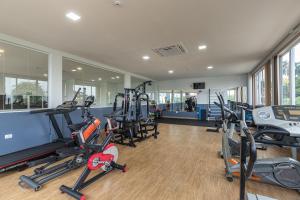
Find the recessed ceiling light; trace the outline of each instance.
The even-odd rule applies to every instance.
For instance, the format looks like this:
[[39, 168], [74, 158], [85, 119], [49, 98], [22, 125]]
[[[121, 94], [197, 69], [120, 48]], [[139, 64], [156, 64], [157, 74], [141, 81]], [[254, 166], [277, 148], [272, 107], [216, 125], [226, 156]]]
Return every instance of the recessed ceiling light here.
[[169, 74], [173, 74], [175, 72], [173, 70], [169, 70], [168, 72]]
[[77, 70], [76, 69], [72, 69], [72, 72], [76, 72]]
[[116, 77], [112, 77], [110, 78], [114, 80], [115, 78]]
[[198, 48], [199, 50], [203, 50], [207, 49], [207, 45], [199, 45]]
[[2, 49], [0, 49], [0, 53], [4, 53], [4, 50]]
[[117, 76], [115, 77], [118, 79], [121, 77]]
[[43, 76], [46, 77], [49, 75], [46, 73], [44, 73]]
[[94, 82], [96, 80], [93, 79], [90, 81]]
[[97, 79], [100, 81], [103, 79], [100, 77]]
[[114, 0], [113, 3], [114, 6], [120, 6], [121, 5], [121, 1], [119, 0]]
[[149, 60], [151, 58], [147, 55], [146, 55], [142, 57], [144, 60]]
[[77, 21], [82, 17], [77, 14], [73, 12], [70, 12], [66, 14], [66, 17], [74, 21]]
[[83, 69], [81, 67], [77, 67], [77, 70], [81, 71]]
[[213, 66], [208, 66], [207, 69], [213, 69]]

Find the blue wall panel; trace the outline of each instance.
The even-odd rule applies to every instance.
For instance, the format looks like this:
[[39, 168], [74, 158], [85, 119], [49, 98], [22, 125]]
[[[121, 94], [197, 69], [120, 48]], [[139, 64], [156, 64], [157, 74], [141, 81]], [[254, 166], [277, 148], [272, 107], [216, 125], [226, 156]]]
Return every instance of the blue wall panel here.
[[[36, 114], [31, 114], [28, 112], [9, 112], [7, 113], [0, 113], [0, 156], [6, 154], [36, 146], [44, 144], [49, 142], [56, 138], [56, 134], [53, 129], [48, 117], [44, 113]], [[106, 122], [103, 114], [111, 113], [112, 108], [92, 108], [91, 113], [96, 117], [100, 118], [102, 122], [102, 128]], [[59, 125], [62, 129], [65, 136], [69, 137], [70, 132], [62, 116], [58, 115], [56, 117]], [[81, 110], [77, 110], [71, 113], [71, 117], [74, 123], [77, 123], [81, 121]], [[5, 135], [12, 134], [12, 139], [5, 139]]]
[[207, 110], [208, 106], [208, 104], [197, 104], [197, 112], [181, 112], [169, 111], [165, 111], [166, 107], [165, 104], [159, 104], [159, 106], [163, 111], [163, 117], [171, 117], [188, 118], [193, 118], [197, 119], [201, 116], [199, 116], [199, 112], [202, 110]]

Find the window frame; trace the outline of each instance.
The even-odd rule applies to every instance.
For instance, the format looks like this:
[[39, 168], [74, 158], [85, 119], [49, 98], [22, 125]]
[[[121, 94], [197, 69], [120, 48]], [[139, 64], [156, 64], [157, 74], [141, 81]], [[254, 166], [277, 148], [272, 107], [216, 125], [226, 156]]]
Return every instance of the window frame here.
[[[288, 45], [281, 51], [277, 54], [276, 61], [278, 63], [277, 67], [277, 71], [278, 81], [277, 79], [278, 88], [277, 101], [279, 105], [296, 105], [296, 95], [295, 90], [297, 90], [293, 87], [295, 83], [293, 84], [295, 78], [294, 76], [291, 80], [292, 74], [295, 74], [295, 69], [293, 70], [292, 64], [292, 60], [294, 60], [293, 56], [292, 49], [299, 44], [300, 44], [300, 36]], [[290, 93], [289, 97], [290, 99], [290, 103], [288, 104], [283, 104], [282, 95], [283, 91], [282, 93], [282, 63], [281, 58], [288, 53], [289, 53], [289, 62], [288, 66], [289, 72], [289, 87]]]
[[266, 77], [267, 69], [266, 71], [267, 65], [268, 64], [265, 64], [263, 65], [257, 70], [252, 74], [253, 94], [253, 105], [262, 105], [262, 104], [257, 102], [257, 92], [258, 90], [256, 82], [257, 82], [257, 75], [262, 72], [263, 72], [263, 77], [262, 77], [264, 80], [264, 101], [263, 105], [266, 105], [267, 101], [266, 88]]

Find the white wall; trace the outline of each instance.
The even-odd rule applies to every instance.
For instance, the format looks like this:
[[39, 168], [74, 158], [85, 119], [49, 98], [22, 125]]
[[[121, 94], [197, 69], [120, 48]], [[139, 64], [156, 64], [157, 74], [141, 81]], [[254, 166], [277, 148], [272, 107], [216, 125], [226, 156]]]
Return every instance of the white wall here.
[[159, 90], [180, 90], [193, 92], [199, 92], [199, 90], [193, 90], [192, 88], [192, 84], [196, 82], [205, 82], [205, 88], [207, 89], [201, 90], [201, 91], [197, 96], [197, 103], [200, 104], [208, 104], [208, 100], [209, 98], [208, 93], [208, 89], [217, 90], [225, 90], [237, 87], [246, 86], [247, 88], [248, 84], [248, 79], [247, 74], [243, 75], [226, 76], [214, 77], [207, 77], [199, 78], [181, 79], [171, 80], [159, 81], [157, 82]]

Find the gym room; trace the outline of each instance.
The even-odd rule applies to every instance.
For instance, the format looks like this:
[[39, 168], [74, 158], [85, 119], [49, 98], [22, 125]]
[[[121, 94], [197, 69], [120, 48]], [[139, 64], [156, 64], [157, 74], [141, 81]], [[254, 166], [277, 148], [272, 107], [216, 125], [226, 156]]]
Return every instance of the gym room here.
[[212, 200], [300, 200], [300, 0], [96, 0], [47, 0], [0, 0], [0, 200]]

